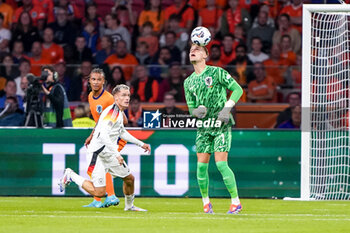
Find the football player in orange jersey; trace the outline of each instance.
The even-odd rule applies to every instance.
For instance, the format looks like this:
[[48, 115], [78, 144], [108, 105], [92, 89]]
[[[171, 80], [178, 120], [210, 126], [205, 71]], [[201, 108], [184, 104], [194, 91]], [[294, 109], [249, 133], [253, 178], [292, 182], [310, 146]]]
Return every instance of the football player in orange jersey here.
[[[104, 85], [106, 81], [105, 79], [105, 75], [102, 69], [97, 68], [92, 70], [90, 74], [89, 81], [92, 90], [88, 97], [88, 101], [90, 106], [90, 110], [95, 121], [97, 123], [101, 113], [107, 107], [114, 104], [114, 100], [113, 96], [109, 92], [104, 89]], [[94, 199], [89, 205], [85, 205], [84, 207], [94, 207], [98, 208], [103, 207], [108, 207], [112, 205], [118, 205], [120, 201], [116, 196], [114, 191], [113, 178], [108, 172], [106, 175], [106, 187], [107, 197], [104, 203], [101, 202], [101, 198], [95, 196]], [[121, 151], [127, 142], [122, 139], [118, 139], [118, 151]], [[90, 142], [92, 138], [94, 131], [94, 129], [87, 139], [86, 138], [85, 145], [87, 146]], [[128, 120], [124, 114], [124, 124], [127, 124]]]

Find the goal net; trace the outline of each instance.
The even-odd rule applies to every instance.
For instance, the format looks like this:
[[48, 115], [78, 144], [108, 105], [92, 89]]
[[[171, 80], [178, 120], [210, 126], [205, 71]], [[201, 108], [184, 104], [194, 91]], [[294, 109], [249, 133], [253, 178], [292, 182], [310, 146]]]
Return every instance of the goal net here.
[[306, 200], [350, 200], [350, 193], [349, 120], [349, 107], [350, 55], [349, 27], [350, 21], [350, 6], [346, 5], [303, 5], [303, 52], [302, 115], [302, 142], [301, 187], [301, 199]]

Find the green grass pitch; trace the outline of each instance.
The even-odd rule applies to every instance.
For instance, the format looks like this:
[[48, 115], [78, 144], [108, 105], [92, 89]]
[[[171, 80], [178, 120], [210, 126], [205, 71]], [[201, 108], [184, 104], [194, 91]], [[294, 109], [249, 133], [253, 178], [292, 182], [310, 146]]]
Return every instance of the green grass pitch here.
[[211, 199], [215, 214], [209, 215], [202, 213], [202, 204], [201, 199], [183, 198], [136, 198], [135, 205], [149, 210], [145, 213], [139, 212], [123, 212], [124, 200], [121, 200], [120, 205], [104, 209], [86, 208], [80, 207], [90, 202], [93, 198], [73, 198], [17, 197], [0, 197], [0, 232], [9, 233], [43, 232], [47, 233], [78, 232], [101, 233], [99, 232], [156, 233], [160, 232], [165, 233], [178, 232], [183, 233], [212, 232], [216, 233], [227, 232], [264, 232], [268, 233], [279, 232], [325, 232], [329, 233], [350, 232], [350, 201], [315, 201], [307, 202], [258, 199], [242, 199], [243, 211], [237, 215], [230, 215], [226, 214], [229, 207], [229, 199]]

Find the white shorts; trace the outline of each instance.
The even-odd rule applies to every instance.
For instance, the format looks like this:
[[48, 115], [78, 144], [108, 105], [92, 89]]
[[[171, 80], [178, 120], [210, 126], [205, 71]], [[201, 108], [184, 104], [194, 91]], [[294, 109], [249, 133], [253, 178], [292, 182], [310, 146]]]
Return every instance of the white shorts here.
[[96, 152], [91, 154], [93, 155], [87, 155], [92, 157], [90, 165], [88, 171], [91, 175], [91, 179], [95, 187], [102, 187], [106, 186], [106, 172], [110, 173], [113, 177], [113, 178], [117, 177], [124, 178], [130, 174], [130, 170], [126, 163], [124, 161], [124, 165], [120, 165], [115, 155], [107, 152], [103, 152], [97, 153]]

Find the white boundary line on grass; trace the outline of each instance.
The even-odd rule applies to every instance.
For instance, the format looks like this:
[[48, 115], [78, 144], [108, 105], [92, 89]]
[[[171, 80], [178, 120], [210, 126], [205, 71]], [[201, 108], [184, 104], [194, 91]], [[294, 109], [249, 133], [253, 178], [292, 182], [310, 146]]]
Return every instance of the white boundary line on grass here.
[[[134, 216], [136, 215], [128, 216], [102, 216], [98, 215], [84, 216], [72, 216], [50, 215], [26, 215], [20, 214], [22, 215], [15, 214], [17, 215], [0, 214], [0, 217], [36, 217], [43, 218], [41, 217], [56, 218], [92, 218], [97, 219], [95, 218], [106, 219], [150, 219], [153, 217], [149, 216]], [[240, 215], [242, 214], [237, 215], [233, 215], [230, 217], [215, 217], [216, 213], [212, 215], [208, 215], [201, 217], [190, 217], [186, 216], [180, 217], [172, 217], [156, 216], [153, 218], [160, 219], [187, 219], [189, 218], [197, 220], [210, 219], [221, 220], [225, 220], [234, 218], [234, 216], [237, 216], [235, 220], [249, 220], [251, 219], [243, 218], [238, 218], [237, 217], [242, 216], [243, 217], [248, 216], [250, 215]], [[350, 218], [341, 219], [335, 218], [314, 218], [309, 220], [322, 221], [350, 221]], [[284, 218], [274, 218], [268, 217], [270, 218], [263, 218], [260, 220], [266, 220], [275, 221], [277, 220], [282, 221], [286, 221], [286, 219]], [[288, 221], [305, 221], [305, 218], [301, 218], [299, 219], [291, 219]], [[255, 216], [257, 215], [253, 215], [251, 216]]]

